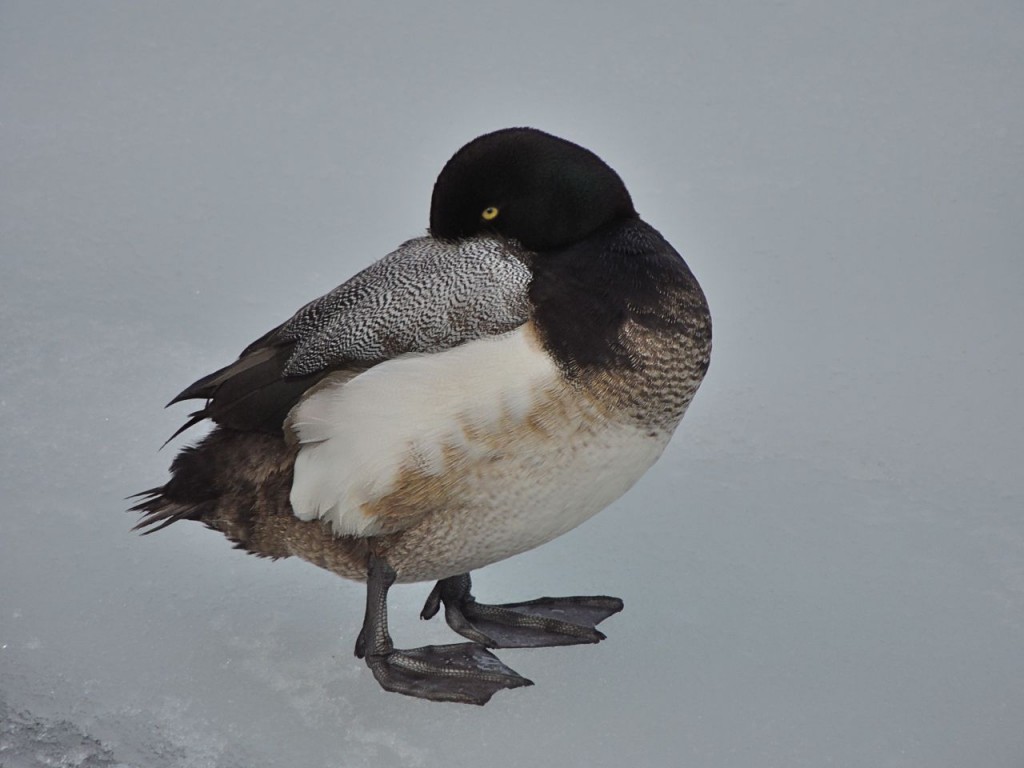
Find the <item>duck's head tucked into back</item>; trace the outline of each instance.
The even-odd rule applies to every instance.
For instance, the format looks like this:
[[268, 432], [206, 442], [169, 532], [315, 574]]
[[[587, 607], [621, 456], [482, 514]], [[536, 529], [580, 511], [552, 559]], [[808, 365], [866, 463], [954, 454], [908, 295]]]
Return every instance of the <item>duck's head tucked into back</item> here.
[[[679, 253], [638, 215], [622, 180], [597, 154], [532, 128], [514, 128], [483, 135], [460, 149], [442, 169], [433, 190], [429, 236], [408, 241], [249, 345], [236, 361], [196, 381], [173, 400], [204, 400], [185, 427], [210, 418], [216, 426], [202, 441], [177, 455], [169, 482], [145, 493], [133, 509], [145, 514], [139, 525], [157, 530], [181, 519], [201, 521], [251, 553], [276, 558], [296, 555], [346, 578], [367, 581], [366, 613], [355, 647], [385, 689], [423, 698], [483, 704], [496, 691], [530, 684], [486, 649], [599, 642], [605, 636], [595, 627], [622, 608], [621, 600], [604, 596], [555, 598], [493, 606], [475, 601], [468, 572], [543, 544], [580, 524], [619, 497], [658, 459], [705, 375], [711, 350], [711, 319], [703, 292]], [[445, 618], [467, 643], [396, 650], [386, 624], [387, 592], [395, 582], [438, 580], [420, 616], [430, 618], [444, 605]]]
[[484, 135], [466, 145], [453, 156], [440, 173], [433, 190], [429, 228], [433, 236], [450, 240], [478, 234], [491, 233], [518, 240], [528, 250], [543, 251], [578, 242], [607, 224], [637, 216], [631, 198], [620, 177], [594, 153], [569, 141], [529, 128], [511, 128]]

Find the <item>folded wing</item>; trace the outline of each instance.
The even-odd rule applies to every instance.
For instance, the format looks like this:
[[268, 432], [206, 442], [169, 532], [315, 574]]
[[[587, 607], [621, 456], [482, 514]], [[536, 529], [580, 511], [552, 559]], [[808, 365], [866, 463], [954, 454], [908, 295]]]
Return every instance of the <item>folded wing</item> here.
[[206, 418], [234, 430], [280, 433], [288, 413], [308, 390], [334, 371], [349, 378], [395, 357], [411, 353], [435, 353], [480, 338], [506, 333], [524, 323], [528, 316], [529, 255], [510, 242], [478, 237], [450, 243], [426, 237], [409, 241], [334, 290], [302, 307], [292, 318], [249, 345], [237, 361], [193, 383], [170, 402], [204, 398], [206, 405], [190, 417], [183, 430]]

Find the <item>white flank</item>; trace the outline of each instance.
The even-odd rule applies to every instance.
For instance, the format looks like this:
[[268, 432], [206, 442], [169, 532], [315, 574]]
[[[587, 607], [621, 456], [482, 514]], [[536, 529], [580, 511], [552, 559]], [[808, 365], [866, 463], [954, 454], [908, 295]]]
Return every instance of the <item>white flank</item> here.
[[388, 553], [401, 581], [431, 580], [469, 571], [536, 547], [576, 527], [622, 495], [658, 459], [672, 431], [651, 432], [623, 419], [609, 418], [609, 412], [564, 382], [556, 366], [538, 344], [528, 324], [506, 334], [476, 341], [436, 354], [412, 355], [385, 362], [352, 379], [326, 380], [292, 411], [289, 424], [300, 443], [290, 498], [295, 514], [305, 520], [324, 518], [338, 535], [371, 536], [403, 531], [402, 546]]
[[558, 382], [559, 372], [548, 356], [542, 352], [527, 325], [503, 335], [477, 340], [437, 354], [407, 355], [380, 364], [344, 383], [323, 385], [291, 412], [290, 425], [301, 446], [296, 461], [290, 500], [295, 514], [302, 520], [327, 519], [337, 534], [370, 536], [381, 531], [381, 522], [363, 513], [362, 507], [392, 492], [401, 471], [408, 468], [412, 456], [417, 470], [427, 475], [440, 475], [446, 468], [445, 448], [455, 445], [469, 457], [486, 454], [486, 446], [472, 443], [469, 433], [499, 433], [502, 425], [524, 421], [540, 392]]

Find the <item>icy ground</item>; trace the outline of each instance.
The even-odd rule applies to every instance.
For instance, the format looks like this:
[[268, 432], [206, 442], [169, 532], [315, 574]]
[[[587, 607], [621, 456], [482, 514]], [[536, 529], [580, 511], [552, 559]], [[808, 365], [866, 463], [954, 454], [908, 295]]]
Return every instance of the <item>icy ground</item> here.
[[[795, 2], [559, 4], [528, 0], [512, 5], [275, 3], [3, 2], [0, 14], [0, 766], [188, 766], [609, 766], [1019, 768], [1024, 764], [1024, 303], [1024, 5], [1018, 2]], [[351, 651], [362, 614], [363, 589], [300, 562], [264, 562], [234, 551], [219, 535], [182, 523], [145, 540], [130, 532], [124, 496], [162, 482], [174, 449], [155, 451], [187, 412], [161, 404], [298, 307], [425, 227], [432, 181], [451, 151], [480, 132], [521, 123], [548, 129], [599, 151], [623, 176], [640, 211], [682, 251], [710, 295], [717, 340], [710, 376], [664, 459], [630, 494], [570, 536], [476, 574], [481, 599], [516, 600], [544, 594], [613, 593], [627, 601], [598, 647], [502, 651], [501, 658], [538, 685], [498, 695], [485, 709], [433, 704], [382, 693]], [[453, 641], [445, 625], [416, 619], [429, 585], [396, 588], [392, 613], [399, 644]]]

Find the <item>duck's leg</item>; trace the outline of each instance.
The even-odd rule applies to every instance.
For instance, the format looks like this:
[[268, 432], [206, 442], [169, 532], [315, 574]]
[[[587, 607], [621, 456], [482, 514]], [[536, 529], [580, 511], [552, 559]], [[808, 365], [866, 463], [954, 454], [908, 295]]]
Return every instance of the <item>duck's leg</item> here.
[[471, 593], [471, 580], [468, 573], [440, 580], [429, 595], [421, 614], [422, 619], [432, 618], [444, 603], [446, 621], [456, 632], [480, 644], [495, 648], [556, 646], [599, 642], [606, 636], [596, 629], [596, 625], [624, 608], [621, 599], [605, 596], [543, 597], [532, 601], [494, 605], [478, 603]]
[[396, 578], [396, 573], [385, 561], [371, 554], [368, 566], [366, 614], [356, 645], [356, 656], [365, 659], [380, 685], [387, 690], [430, 700], [485, 704], [498, 690], [515, 688], [533, 684], [528, 679], [521, 677], [478, 643], [467, 643], [439, 646], [426, 646], [409, 650], [395, 649], [388, 631], [387, 616], [387, 595]]

